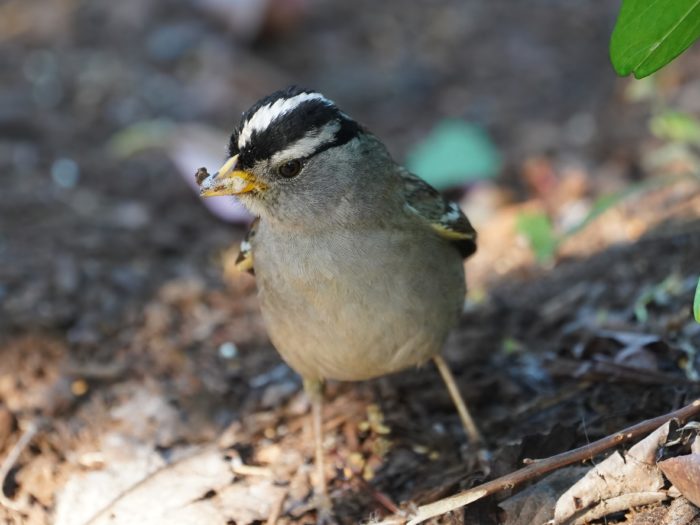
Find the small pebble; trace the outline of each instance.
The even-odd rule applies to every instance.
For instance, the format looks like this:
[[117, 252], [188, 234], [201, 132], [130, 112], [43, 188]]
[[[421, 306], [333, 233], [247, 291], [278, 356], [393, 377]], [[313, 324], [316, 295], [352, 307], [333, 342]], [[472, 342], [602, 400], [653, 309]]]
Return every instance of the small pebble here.
[[219, 356], [224, 359], [232, 359], [238, 356], [238, 349], [236, 345], [232, 342], [225, 342], [219, 346], [218, 351]]
[[51, 169], [51, 176], [54, 183], [61, 188], [68, 189], [75, 187], [78, 181], [80, 172], [78, 165], [74, 160], [67, 158], [60, 158], [53, 162]]
[[77, 379], [71, 383], [71, 391], [75, 396], [79, 397], [84, 395], [89, 391], [89, 387], [86, 381], [82, 379]]

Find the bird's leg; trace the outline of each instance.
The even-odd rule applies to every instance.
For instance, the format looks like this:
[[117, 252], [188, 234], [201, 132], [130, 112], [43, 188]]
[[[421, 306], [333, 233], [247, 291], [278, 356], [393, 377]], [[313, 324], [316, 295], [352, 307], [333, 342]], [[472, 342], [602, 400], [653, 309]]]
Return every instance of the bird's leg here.
[[315, 496], [317, 500], [318, 520], [319, 523], [327, 523], [331, 521], [332, 511], [332, 506], [331, 501], [328, 495], [325, 474], [323, 446], [322, 412], [323, 398], [323, 383], [319, 380], [304, 379], [304, 389], [311, 402], [312, 410], [312, 418], [315, 448], [315, 456], [316, 480], [314, 486]]
[[443, 379], [458, 413], [470, 442], [474, 444], [479, 444], [482, 440], [481, 435], [463, 399], [453, 375], [447, 363], [441, 355], [437, 355], [432, 358]]

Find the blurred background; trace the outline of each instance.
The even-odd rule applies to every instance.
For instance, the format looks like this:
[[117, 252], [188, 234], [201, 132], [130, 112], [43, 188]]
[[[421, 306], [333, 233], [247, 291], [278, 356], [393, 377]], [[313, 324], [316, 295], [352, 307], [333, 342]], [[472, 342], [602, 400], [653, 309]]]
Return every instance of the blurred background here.
[[[278, 359], [267, 339], [257, 309], [254, 280], [231, 268], [249, 218], [228, 197], [202, 203], [192, 185], [197, 167], [217, 168], [239, 114], [262, 96], [293, 83], [319, 90], [380, 137], [396, 158], [460, 201], [480, 234], [479, 253], [467, 264], [471, 292], [465, 323], [447, 350], [495, 450], [503, 443], [536, 431], [549, 431], [556, 420], [575, 428], [585, 416], [593, 436], [621, 420], [597, 419], [596, 403], [560, 404], [532, 419], [537, 400], [580, 384], [576, 366], [596, 355], [612, 356], [631, 345], [609, 330], [642, 332], [653, 339], [634, 342], [647, 374], [638, 386], [676, 370], [684, 380], [695, 380], [695, 349], [700, 339], [689, 314], [698, 265], [700, 57], [697, 46], [650, 80], [617, 79], [606, 52], [619, 3], [590, 0], [426, 0], [421, 2], [302, 0], [5, 0], [0, 6], [0, 455], [5, 461], [1, 517], [8, 523], [85, 523], [137, 481], [212, 442], [226, 452], [239, 480], [217, 494], [221, 523], [309, 523], [307, 410], [297, 377]], [[348, 524], [390, 509], [376, 491], [395, 501], [426, 499], [464, 484], [471, 465], [460, 457], [458, 421], [430, 369], [360, 385], [331, 385], [330, 424], [334, 495]], [[660, 394], [649, 406], [640, 400], [635, 417], [671, 399]], [[625, 395], [595, 390], [600, 406]], [[21, 451], [13, 447], [28, 433], [33, 445]], [[494, 468], [511, 468], [516, 454]]]

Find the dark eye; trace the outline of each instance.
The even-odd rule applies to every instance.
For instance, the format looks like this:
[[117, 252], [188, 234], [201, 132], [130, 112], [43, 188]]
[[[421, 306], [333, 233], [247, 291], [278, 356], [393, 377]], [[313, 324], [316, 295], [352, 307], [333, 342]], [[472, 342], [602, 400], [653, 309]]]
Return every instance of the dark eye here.
[[294, 159], [286, 162], [282, 164], [278, 167], [278, 172], [282, 177], [289, 178], [295, 177], [301, 171], [302, 165], [302, 161]]

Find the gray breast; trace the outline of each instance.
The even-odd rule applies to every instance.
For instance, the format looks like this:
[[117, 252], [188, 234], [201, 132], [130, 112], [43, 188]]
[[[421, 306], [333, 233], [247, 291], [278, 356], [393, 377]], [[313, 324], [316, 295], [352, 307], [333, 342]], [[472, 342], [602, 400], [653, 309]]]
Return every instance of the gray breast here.
[[292, 237], [262, 228], [255, 239], [255, 268], [263, 316], [272, 342], [289, 365], [306, 378], [325, 378], [343, 380], [360, 380], [382, 375], [424, 362], [439, 351], [450, 329], [456, 322], [462, 307], [465, 292], [462, 260], [457, 250], [430, 232], [374, 230], [352, 233], [342, 230]]

